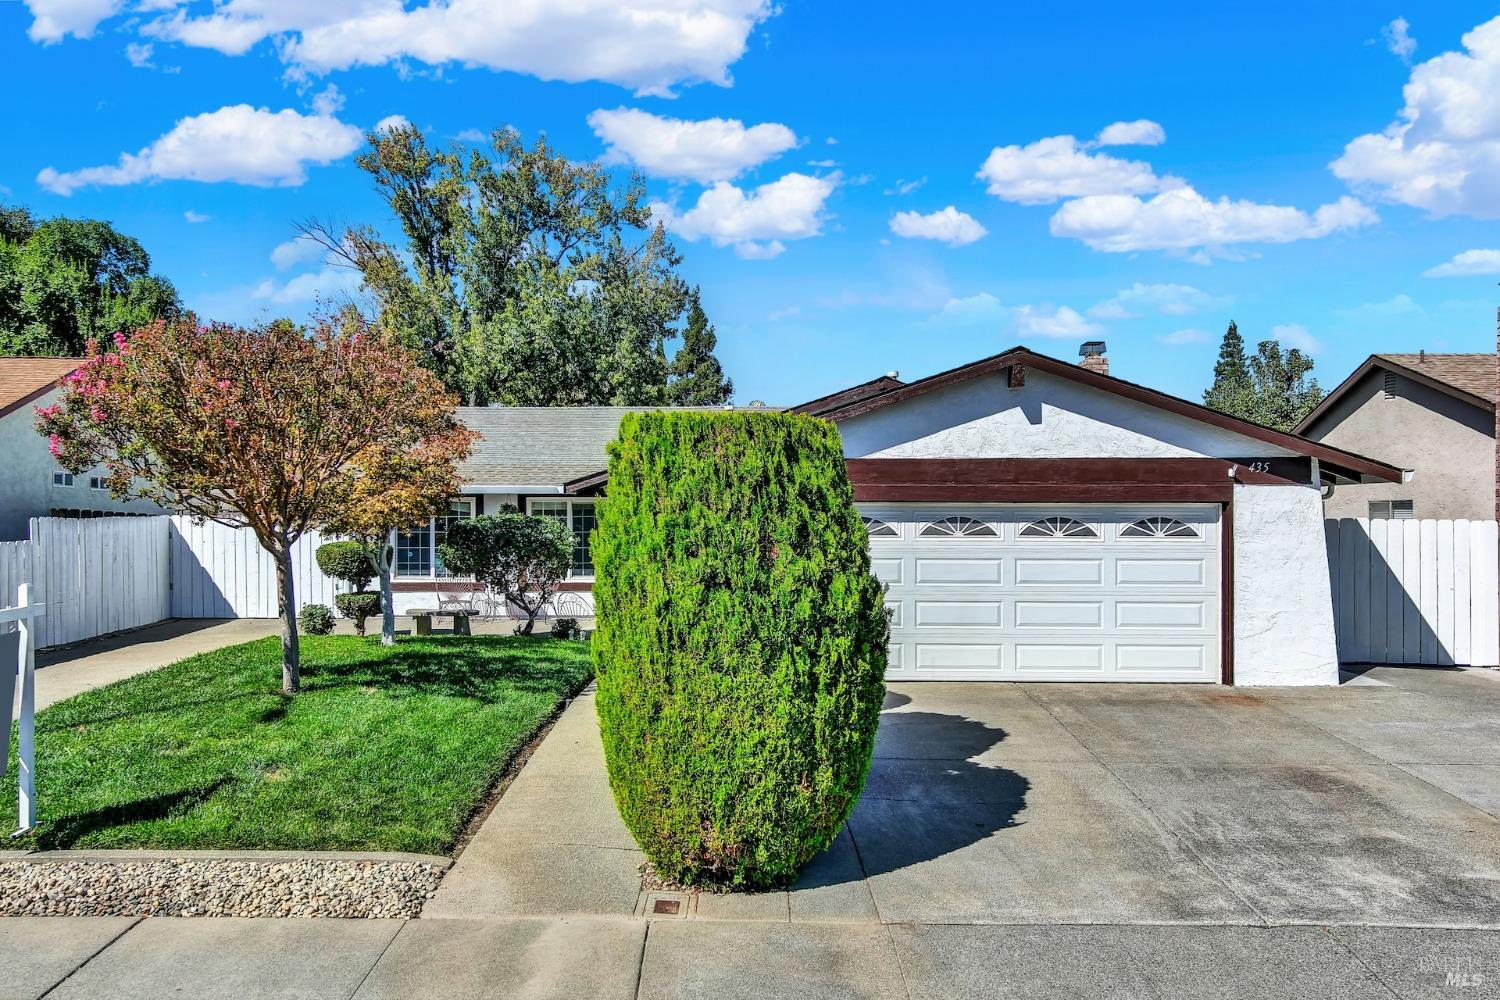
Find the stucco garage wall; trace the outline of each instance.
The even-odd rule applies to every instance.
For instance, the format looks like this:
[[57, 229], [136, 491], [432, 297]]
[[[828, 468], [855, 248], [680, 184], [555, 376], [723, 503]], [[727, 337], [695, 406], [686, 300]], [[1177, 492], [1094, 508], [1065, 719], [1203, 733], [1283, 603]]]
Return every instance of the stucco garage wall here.
[[839, 421], [846, 457], [905, 458], [1095, 458], [1273, 457], [1293, 454], [1242, 435], [1064, 379], [1031, 371], [1024, 386], [1012, 389], [1001, 375], [983, 376], [920, 395], [903, 403]]
[[1234, 672], [1236, 685], [1310, 685], [1338, 683], [1338, 664], [1320, 491], [1308, 486], [1238, 486], [1233, 493], [1233, 602]]

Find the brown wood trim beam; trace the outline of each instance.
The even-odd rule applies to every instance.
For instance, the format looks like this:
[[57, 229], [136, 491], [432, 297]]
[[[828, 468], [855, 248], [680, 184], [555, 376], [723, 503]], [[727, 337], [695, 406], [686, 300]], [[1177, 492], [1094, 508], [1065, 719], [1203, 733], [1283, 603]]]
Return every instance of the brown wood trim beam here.
[[1229, 488], [1236, 484], [1282, 484], [1311, 485], [1311, 462], [1304, 458], [1229, 459], [1205, 458], [1140, 459], [1136, 458], [1026, 459], [935, 459], [857, 458], [845, 460], [848, 474], [857, 491], [863, 487], [916, 486], [928, 487], [1021, 486], [1060, 488], [1071, 486], [1133, 486], [1166, 487], [1190, 485]]
[[1227, 481], [1221, 485], [1204, 484], [1082, 483], [1063, 484], [1011, 483], [940, 484], [854, 484], [854, 499], [860, 502], [1005, 502], [1030, 503], [1206, 502], [1222, 503], [1232, 495], [1233, 484]]

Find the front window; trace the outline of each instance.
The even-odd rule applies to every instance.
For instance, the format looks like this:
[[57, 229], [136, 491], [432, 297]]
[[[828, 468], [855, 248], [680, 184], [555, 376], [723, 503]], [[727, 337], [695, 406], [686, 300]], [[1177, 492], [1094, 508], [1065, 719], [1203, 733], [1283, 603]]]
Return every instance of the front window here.
[[475, 517], [475, 500], [471, 497], [450, 498], [447, 512], [409, 529], [396, 532], [394, 576], [399, 577], [445, 577], [449, 575], [442, 565], [436, 548], [445, 541], [449, 526], [455, 521]]
[[589, 535], [595, 526], [595, 500], [531, 500], [528, 509], [530, 514], [557, 518], [570, 528], [574, 542], [569, 578], [593, 578], [594, 570], [589, 545]]

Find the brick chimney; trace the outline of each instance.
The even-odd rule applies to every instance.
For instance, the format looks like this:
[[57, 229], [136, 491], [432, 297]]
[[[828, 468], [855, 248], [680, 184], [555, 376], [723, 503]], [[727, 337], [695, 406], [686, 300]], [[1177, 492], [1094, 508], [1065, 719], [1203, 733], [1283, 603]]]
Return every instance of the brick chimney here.
[[[1106, 343], [1102, 341], [1089, 341], [1082, 344], [1079, 350], [1079, 354], [1082, 359], [1079, 363], [1080, 367], [1093, 372], [1104, 375], [1109, 375], [1109, 365], [1106, 353]], [[1500, 504], [1500, 495], [1497, 495], [1497, 504]]]

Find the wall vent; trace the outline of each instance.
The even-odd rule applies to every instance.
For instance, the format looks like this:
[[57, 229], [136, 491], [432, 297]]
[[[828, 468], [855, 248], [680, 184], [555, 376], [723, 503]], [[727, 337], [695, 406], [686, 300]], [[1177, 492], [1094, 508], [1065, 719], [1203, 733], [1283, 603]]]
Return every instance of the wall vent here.
[[1383, 372], [1383, 386], [1384, 398], [1389, 399], [1394, 399], [1397, 394], [1397, 378], [1395, 373], [1390, 371]]
[[1391, 500], [1389, 501], [1370, 501], [1368, 505], [1370, 519], [1414, 519], [1414, 500]]

